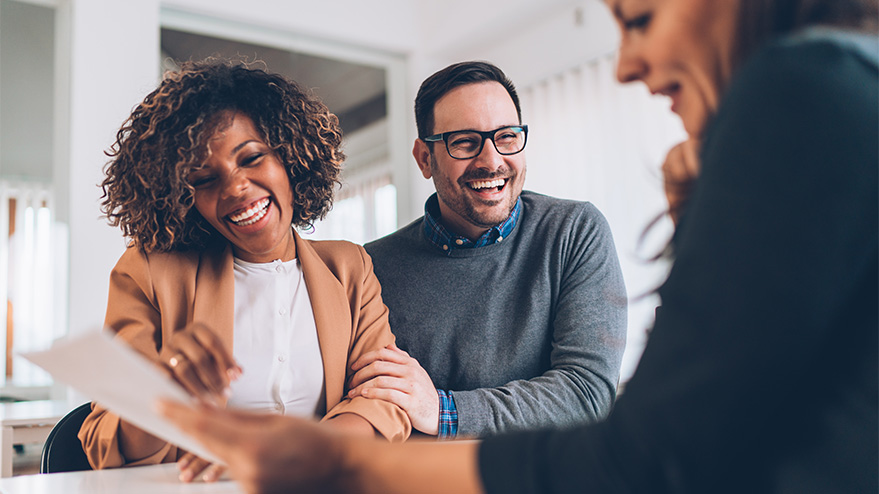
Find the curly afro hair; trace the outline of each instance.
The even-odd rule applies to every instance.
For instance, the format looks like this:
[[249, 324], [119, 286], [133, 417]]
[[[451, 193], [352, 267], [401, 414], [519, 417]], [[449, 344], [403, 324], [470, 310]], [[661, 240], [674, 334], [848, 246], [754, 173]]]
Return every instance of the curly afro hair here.
[[120, 226], [127, 237], [142, 250], [163, 252], [201, 249], [224, 240], [201, 216], [194, 207], [193, 187], [187, 182], [188, 173], [199, 166], [207, 156], [209, 138], [229, 120], [224, 115], [240, 112], [250, 118], [266, 143], [285, 166], [294, 196], [292, 226], [306, 228], [325, 216], [332, 204], [333, 191], [338, 183], [344, 155], [340, 149], [342, 137], [337, 117], [293, 81], [242, 62], [211, 58], [182, 64], [179, 71], [168, 73], [159, 86], [138, 105], [117, 133], [115, 142], [106, 154], [112, 158], [105, 167], [106, 177], [101, 184], [103, 191], [101, 209], [113, 226]]

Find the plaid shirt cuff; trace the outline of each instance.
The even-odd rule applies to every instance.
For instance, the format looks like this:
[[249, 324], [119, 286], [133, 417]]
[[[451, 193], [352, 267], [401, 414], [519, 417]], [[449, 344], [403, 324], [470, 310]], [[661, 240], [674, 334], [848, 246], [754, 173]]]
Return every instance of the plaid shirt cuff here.
[[456, 437], [458, 423], [456, 406], [452, 394], [443, 390], [437, 389], [440, 404], [438, 434], [438, 439], [452, 439]]

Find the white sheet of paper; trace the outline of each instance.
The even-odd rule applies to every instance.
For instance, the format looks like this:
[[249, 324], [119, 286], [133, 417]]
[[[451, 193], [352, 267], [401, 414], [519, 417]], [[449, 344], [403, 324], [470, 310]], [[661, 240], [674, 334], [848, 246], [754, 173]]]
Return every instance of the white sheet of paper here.
[[190, 395], [178, 384], [159, 370], [155, 365], [124, 343], [115, 340], [106, 331], [92, 331], [57, 342], [50, 350], [24, 353], [20, 355], [46, 370], [57, 379], [96, 401], [129, 422], [150, 433], [214, 463], [222, 463], [199, 443], [166, 420], [154, 410], [155, 404], [161, 397], [186, 403], [192, 402]]

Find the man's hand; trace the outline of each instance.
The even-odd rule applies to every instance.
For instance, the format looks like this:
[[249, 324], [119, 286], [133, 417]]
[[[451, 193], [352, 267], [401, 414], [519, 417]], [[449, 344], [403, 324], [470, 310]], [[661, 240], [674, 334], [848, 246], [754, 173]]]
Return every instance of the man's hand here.
[[417, 361], [393, 344], [382, 349], [366, 353], [353, 363], [352, 368], [355, 373], [350, 380], [348, 397], [362, 396], [373, 399], [380, 399], [396, 404], [408, 414], [414, 428], [426, 434], [434, 435], [438, 434], [439, 414], [439, 397], [430, 377]]

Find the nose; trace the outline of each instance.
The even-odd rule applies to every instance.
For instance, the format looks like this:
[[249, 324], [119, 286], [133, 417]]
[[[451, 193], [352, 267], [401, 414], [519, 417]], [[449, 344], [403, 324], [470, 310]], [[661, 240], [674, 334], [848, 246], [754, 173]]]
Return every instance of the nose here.
[[233, 198], [241, 196], [247, 189], [249, 185], [249, 181], [245, 173], [240, 168], [236, 168], [231, 171], [223, 178], [222, 197], [225, 198]]
[[497, 151], [496, 146], [492, 140], [490, 143], [488, 138], [483, 143], [483, 147], [479, 155], [476, 156], [475, 160], [475, 164], [480, 167], [492, 169], [492, 170], [500, 168], [504, 163], [503, 158], [505, 157]]
[[638, 54], [637, 47], [635, 44], [624, 39], [621, 43], [618, 53], [618, 57], [616, 76], [619, 82], [626, 83], [644, 79], [647, 71], [647, 66], [642, 57]]

